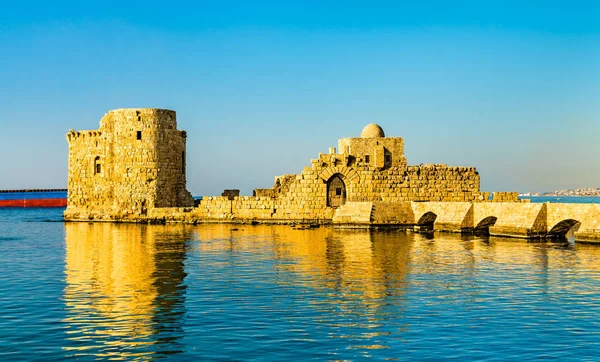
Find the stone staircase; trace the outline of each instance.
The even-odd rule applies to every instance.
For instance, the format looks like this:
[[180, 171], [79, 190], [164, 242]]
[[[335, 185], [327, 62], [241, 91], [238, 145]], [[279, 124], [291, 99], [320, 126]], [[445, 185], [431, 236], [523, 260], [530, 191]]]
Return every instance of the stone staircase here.
[[345, 204], [336, 209], [335, 213], [332, 220], [334, 225], [345, 225], [349, 224], [357, 226], [364, 225], [370, 225], [372, 220], [374, 209], [373, 202], [346, 202]]

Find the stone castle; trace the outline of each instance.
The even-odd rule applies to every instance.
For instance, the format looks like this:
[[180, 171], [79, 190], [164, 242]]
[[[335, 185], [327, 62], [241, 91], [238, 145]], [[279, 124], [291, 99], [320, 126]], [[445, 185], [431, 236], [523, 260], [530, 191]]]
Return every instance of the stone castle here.
[[[546, 204], [529, 204], [521, 202], [515, 192], [494, 192], [491, 201], [489, 192], [480, 192], [480, 176], [474, 167], [454, 167], [441, 164], [409, 166], [404, 155], [404, 140], [399, 137], [386, 137], [382, 128], [375, 124], [366, 125], [359, 137], [339, 139], [337, 148], [330, 148], [328, 154], [321, 154], [299, 173], [275, 177], [274, 187], [267, 189], [255, 189], [253, 196], [239, 196], [238, 190], [227, 190], [220, 196], [206, 196], [195, 202], [186, 188], [186, 132], [177, 130], [175, 111], [159, 109], [122, 109], [108, 112], [102, 119], [98, 130], [76, 132], [72, 130], [66, 135], [69, 145], [68, 206], [64, 213], [65, 219], [86, 221], [165, 222], [303, 223], [369, 227], [387, 225], [465, 232], [481, 229], [501, 235], [524, 237], [539, 237], [558, 231], [566, 233], [580, 227], [582, 222], [575, 219], [561, 220], [562, 214], [549, 217]], [[556, 220], [567, 222], [556, 229], [547, 223]], [[593, 229], [585, 235], [600, 236], [600, 230]]]
[[176, 115], [174, 111], [155, 109], [123, 109], [108, 112], [100, 122], [100, 128], [96, 131], [69, 131], [67, 138], [69, 144], [68, 187], [68, 200], [67, 217], [85, 210], [88, 216], [101, 215], [114, 219], [126, 218], [130, 215], [146, 215], [149, 210], [155, 208], [193, 206], [194, 201], [191, 194], [186, 190], [185, 166], [186, 152], [186, 132], [177, 130], [176, 123]]

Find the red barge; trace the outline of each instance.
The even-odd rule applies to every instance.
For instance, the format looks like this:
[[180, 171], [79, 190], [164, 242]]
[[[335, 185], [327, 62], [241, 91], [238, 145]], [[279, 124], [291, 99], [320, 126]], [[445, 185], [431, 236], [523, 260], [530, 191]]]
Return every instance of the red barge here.
[[24, 190], [0, 190], [0, 207], [12, 207], [25, 208], [29, 207], [33, 208], [40, 207], [67, 207], [67, 189], [26, 189]]

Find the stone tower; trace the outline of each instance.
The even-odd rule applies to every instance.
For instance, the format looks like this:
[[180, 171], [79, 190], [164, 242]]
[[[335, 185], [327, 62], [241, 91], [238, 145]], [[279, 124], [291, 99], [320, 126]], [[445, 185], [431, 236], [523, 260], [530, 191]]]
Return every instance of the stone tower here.
[[186, 188], [186, 132], [177, 130], [175, 111], [149, 108], [123, 109], [109, 111], [100, 121], [100, 128], [96, 131], [70, 131], [67, 135], [69, 146], [68, 205], [65, 218], [77, 219], [79, 214], [84, 217], [116, 219], [125, 218], [129, 215], [144, 215], [152, 208], [193, 206], [193, 198]]

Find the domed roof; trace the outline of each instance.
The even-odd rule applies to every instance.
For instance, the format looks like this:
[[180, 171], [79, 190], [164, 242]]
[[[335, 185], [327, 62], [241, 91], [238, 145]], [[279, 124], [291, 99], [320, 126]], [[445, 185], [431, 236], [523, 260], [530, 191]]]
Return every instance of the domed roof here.
[[371, 123], [364, 127], [364, 128], [361, 133], [361, 138], [368, 138], [385, 137], [385, 135], [383, 129], [378, 125], [374, 123]]

